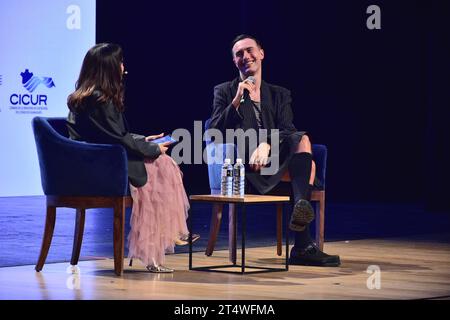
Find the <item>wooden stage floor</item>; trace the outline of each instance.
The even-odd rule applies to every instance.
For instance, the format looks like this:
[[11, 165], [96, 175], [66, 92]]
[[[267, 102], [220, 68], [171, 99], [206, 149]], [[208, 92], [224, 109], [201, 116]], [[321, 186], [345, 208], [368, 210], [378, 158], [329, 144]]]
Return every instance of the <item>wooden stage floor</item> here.
[[[128, 267], [128, 259], [123, 277], [116, 277], [113, 272], [113, 261], [109, 259], [99, 259], [79, 262], [77, 273], [73, 273], [69, 263], [60, 263], [46, 264], [42, 272], [36, 273], [32, 265], [0, 268], [0, 299], [35, 300], [119, 299], [202, 300], [245, 300], [347, 299], [450, 299], [450, 244], [439, 242], [410, 240], [392, 238], [386, 239], [362, 240], [331, 242], [325, 244], [325, 251], [332, 254], [340, 254], [342, 262], [341, 268], [326, 268], [291, 266], [289, 272], [281, 272], [245, 275], [195, 271], [188, 271], [188, 254], [167, 255], [167, 265], [177, 270], [172, 274], [154, 274], [146, 272], [143, 266], [136, 260], [134, 267]], [[247, 264], [282, 264], [283, 259], [275, 255], [275, 247], [248, 248], [247, 255]], [[202, 252], [194, 253], [194, 265], [226, 263], [228, 251], [216, 251], [212, 257], [206, 257]], [[379, 288], [368, 289], [367, 281], [373, 274], [367, 273], [368, 266], [376, 266], [380, 269]]]

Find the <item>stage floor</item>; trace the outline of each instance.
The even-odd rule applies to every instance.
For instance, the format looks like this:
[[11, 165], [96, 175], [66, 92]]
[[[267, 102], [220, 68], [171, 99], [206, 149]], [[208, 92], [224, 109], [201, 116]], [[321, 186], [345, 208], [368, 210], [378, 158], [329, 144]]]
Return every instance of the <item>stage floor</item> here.
[[[450, 299], [450, 244], [440, 241], [422, 240], [408, 240], [397, 238], [358, 240], [325, 243], [325, 250], [331, 254], [340, 254], [342, 262], [341, 268], [327, 268], [290, 266], [290, 271], [247, 275], [194, 271], [188, 271], [188, 256], [184, 253], [168, 255], [166, 264], [177, 269], [173, 274], [153, 274], [146, 271], [143, 265], [136, 260], [133, 267], [128, 267], [127, 259], [124, 275], [120, 277], [114, 276], [112, 259], [99, 259], [79, 262], [76, 274], [68, 263], [54, 263], [46, 264], [42, 272], [36, 273], [33, 265], [0, 268], [0, 299], [60, 299], [65, 300], [88, 299], [122, 299], [203, 300], [216, 299], [220, 300], [315, 299]], [[283, 264], [283, 259], [275, 255], [275, 246], [250, 248], [246, 252], [248, 264]], [[212, 257], [207, 257], [201, 252], [194, 253], [194, 265], [227, 263], [228, 250], [216, 251]], [[367, 272], [368, 268], [372, 270], [379, 268], [379, 282], [367, 280], [375, 274]], [[368, 282], [374, 288], [369, 290]]]
[[[433, 241], [450, 243], [450, 213], [426, 212], [421, 204], [349, 203], [342, 204], [327, 202], [325, 217], [325, 240], [330, 244], [335, 241], [396, 238], [417, 239], [420, 235], [424, 240], [431, 234]], [[8, 267], [35, 264], [39, 254], [45, 222], [45, 196], [33, 197], [0, 197], [0, 267]], [[112, 230], [112, 209], [91, 209], [87, 211], [80, 260], [92, 260], [100, 257], [112, 258], [113, 251]], [[276, 244], [275, 207], [271, 205], [255, 205], [247, 207], [247, 247], [268, 247]], [[75, 221], [74, 209], [60, 207], [57, 211], [57, 216], [54, 234], [47, 261], [52, 263], [68, 261], [71, 255]], [[209, 234], [211, 211], [211, 204], [195, 204], [193, 221], [194, 231], [202, 236], [196, 245], [206, 247]], [[228, 215], [224, 214], [220, 233], [216, 245], [216, 249], [226, 249], [228, 245]], [[129, 223], [131, 211], [127, 209], [125, 231], [127, 236], [130, 229]], [[176, 253], [187, 253], [187, 247], [176, 247]], [[310, 232], [314, 235], [314, 222]], [[294, 238], [291, 231], [290, 240]], [[289, 207], [285, 210], [289, 214]], [[124, 253], [127, 254], [127, 246]]]

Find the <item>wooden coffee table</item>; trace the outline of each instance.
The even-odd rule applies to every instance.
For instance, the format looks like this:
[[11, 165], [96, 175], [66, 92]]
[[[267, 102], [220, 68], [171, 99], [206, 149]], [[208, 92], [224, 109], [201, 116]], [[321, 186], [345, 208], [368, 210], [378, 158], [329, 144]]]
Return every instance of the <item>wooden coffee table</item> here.
[[[191, 208], [189, 214], [189, 227], [190, 235], [193, 235], [192, 224], [193, 206], [195, 202], [229, 204], [235, 204], [240, 210], [237, 210], [237, 214], [240, 211], [241, 215], [241, 264], [233, 263], [233, 264], [209, 266], [193, 267], [192, 246], [192, 240], [190, 236], [189, 243], [189, 270], [223, 272], [244, 274], [249, 273], [273, 272], [282, 271], [288, 271], [289, 241], [287, 226], [288, 226], [288, 216], [290, 215], [285, 214], [284, 230], [286, 243], [285, 246], [285, 266], [281, 268], [254, 266], [246, 266], [245, 261], [246, 222], [246, 210], [245, 206], [248, 204], [276, 203], [278, 212], [283, 212], [283, 204], [290, 202], [290, 197], [286, 196], [258, 195], [247, 194], [243, 197], [215, 195], [208, 194], [206, 195], [192, 195], [189, 197], [191, 202]], [[240, 271], [223, 270], [227, 268], [235, 268], [240, 267]], [[246, 271], [246, 268], [259, 269], [255, 271]], [[236, 219], [233, 220], [234, 226], [236, 229]]]

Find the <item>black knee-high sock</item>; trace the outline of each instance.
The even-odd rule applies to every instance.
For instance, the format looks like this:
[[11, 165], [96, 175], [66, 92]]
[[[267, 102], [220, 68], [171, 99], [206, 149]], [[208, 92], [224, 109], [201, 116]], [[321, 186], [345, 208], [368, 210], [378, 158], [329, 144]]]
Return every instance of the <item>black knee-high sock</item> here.
[[311, 196], [311, 189], [309, 183], [311, 172], [312, 158], [312, 154], [305, 152], [294, 154], [291, 159], [288, 168], [291, 179], [291, 183], [293, 191], [294, 200], [296, 204], [300, 199], [304, 199], [309, 201]]
[[308, 224], [303, 231], [297, 232], [294, 233], [295, 237], [295, 241], [294, 246], [299, 249], [303, 249], [313, 242], [313, 241], [310, 234], [309, 224]]

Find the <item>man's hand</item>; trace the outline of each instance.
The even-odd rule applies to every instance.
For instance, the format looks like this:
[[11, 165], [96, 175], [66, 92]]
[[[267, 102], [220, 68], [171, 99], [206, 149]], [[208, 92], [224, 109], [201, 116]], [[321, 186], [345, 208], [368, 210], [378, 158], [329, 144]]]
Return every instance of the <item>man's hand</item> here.
[[170, 147], [171, 142], [167, 142], [159, 144], [158, 145], [160, 149], [161, 153], [161, 154], [165, 154], [168, 149], [169, 145]]
[[249, 91], [249, 93], [255, 92], [256, 91], [256, 87], [255, 84], [247, 79], [239, 83], [237, 90], [236, 95], [232, 101], [233, 106], [237, 109], [240, 105], [240, 101], [243, 95], [244, 95], [244, 91], [245, 89]]
[[152, 135], [145, 137], [145, 141], [148, 141], [146, 142], [150, 141], [163, 137], [164, 133], [160, 133], [159, 135]]
[[253, 171], [258, 171], [263, 167], [267, 165], [271, 146], [267, 143], [263, 142], [257, 147], [251, 156], [249, 162], [250, 166]]

